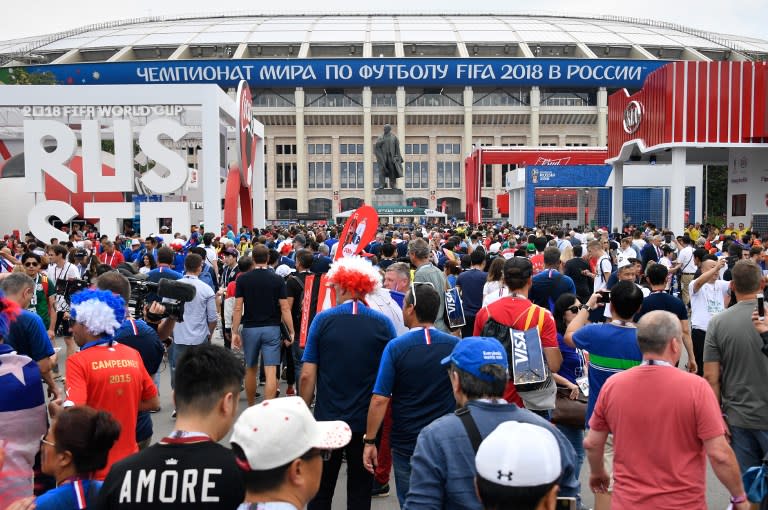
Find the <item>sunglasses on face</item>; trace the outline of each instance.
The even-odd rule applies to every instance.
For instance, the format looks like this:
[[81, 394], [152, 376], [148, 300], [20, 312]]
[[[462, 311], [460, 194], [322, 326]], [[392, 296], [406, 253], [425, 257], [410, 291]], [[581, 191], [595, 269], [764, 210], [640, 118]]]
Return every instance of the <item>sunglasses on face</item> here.
[[23, 264], [25, 265], [23, 266], [28, 267], [37, 267], [40, 265], [36, 262], [27, 262]]
[[72, 328], [78, 323], [76, 319], [73, 318], [69, 318], [71, 319], [68, 319], [68, 324], [70, 328]]
[[566, 309], [566, 311], [569, 311], [574, 314], [578, 313], [579, 309], [579, 307], [575, 305], [572, 306]]

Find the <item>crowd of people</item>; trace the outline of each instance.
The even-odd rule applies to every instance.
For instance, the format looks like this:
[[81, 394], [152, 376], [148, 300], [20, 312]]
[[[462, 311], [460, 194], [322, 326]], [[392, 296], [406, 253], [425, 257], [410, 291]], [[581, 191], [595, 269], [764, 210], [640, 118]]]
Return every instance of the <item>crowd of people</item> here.
[[[315, 224], [205, 232], [199, 227], [173, 235], [168, 228], [144, 238], [130, 232], [111, 240], [89, 226], [73, 225], [66, 240], [7, 235], [0, 245], [0, 416], [0, 508], [25, 509], [192, 507], [232, 509], [331, 509], [341, 465], [346, 462], [348, 509], [369, 509], [373, 498], [390, 496], [390, 482], [402, 509], [584, 509], [583, 491], [592, 490], [596, 508], [706, 508], [706, 459], [737, 510], [760, 504], [759, 493], [741, 477], [768, 460], [768, 328], [762, 308], [768, 276], [768, 235], [743, 227], [692, 224], [678, 234], [647, 224], [612, 231], [565, 226], [526, 228], [506, 224], [382, 226], [358, 255], [338, 257], [341, 229]], [[172, 391], [175, 425], [168, 437], [154, 437], [153, 416], [160, 408], [159, 393]], [[170, 388], [162, 388], [159, 375], [165, 359], [170, 369]], [[589, 472], [589, 488], [578, 482], [583, 469]], [[238, 410], [243, 390], [248, 408]]]

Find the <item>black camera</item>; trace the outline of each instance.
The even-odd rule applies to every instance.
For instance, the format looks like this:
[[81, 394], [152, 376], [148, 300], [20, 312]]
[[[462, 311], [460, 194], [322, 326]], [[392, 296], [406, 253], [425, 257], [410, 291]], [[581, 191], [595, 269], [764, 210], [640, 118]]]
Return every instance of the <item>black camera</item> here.
[[156, 293], [166, 311], [161, 315], [146, 316], [150, 320], [159, 320], [166, 317], [172, 318], [178, 322], [183, 322], [184, 304], [195, 298], [196, 290], [193, 285], [165, 278], [156, 283], [136, 278], [128, 278], [131, 286], [131, 296], [128, 305], [133, 308], [135, 314], [139, 317], [147, 302], [147, 295], [151, 292]]
[[597, 299], [597, 303], [601, 303], [605, 304], [610, 303], [610, 290], [601, 290], [597, 292], [601, 296]]
[[67, 280], [61, 279], [56, 281], [56, 294], [63, 296], [67, 304], [71, 303], [71, 299], [72, 295], [84, 289], [88, 288], [89, 284], [88, 280], [82, 279], [73, 279]]

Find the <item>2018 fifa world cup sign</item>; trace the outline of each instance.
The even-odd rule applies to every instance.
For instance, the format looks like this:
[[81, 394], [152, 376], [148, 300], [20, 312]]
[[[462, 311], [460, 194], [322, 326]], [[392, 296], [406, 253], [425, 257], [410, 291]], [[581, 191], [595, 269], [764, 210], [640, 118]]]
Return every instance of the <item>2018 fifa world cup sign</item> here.
[[[222, 221], [222, 180], [227, 170], [226, 142], [228, 138], [236, 138], [237, 147], [241, 146], [238, 134], [229, 137], [227, 130], [243, 124], [237, 104], [218, 87], [209, 85], [117, 86], [7, 86], [0, 97], [0, 107], [16, 120], [4, 128], [23, 137], [25, 190], [36, 195], [36, 203], [28, 213], [28, 228], [39, 239], [66, 239], [67, 234], [50, 225], [54, 217], [65, 223], [78, 216], [98, 221], [101, 232], [111, 238], [119, 232], [123, 220], [135, 218], [136, 208], [131, 198], [133, 194], [176, 195], [172, 199], [160, 202], [140, 202], [139, 213], [142, 237], [158, 231], [159, 219], [171, 219], [172, 231], [188, 233], [191, 221], [190, 203], [179, 199], [191, 174], [184, 145], [190, 139], [203, 150], [198, 159], [203, 216], [207, 230], [217, 231]], [[264, 170], [254, 171], [255, 167], [263, 167], [263, 124], [250, 122], [243, 131], [251, 137], [251, 168], [244, 169], [242, 182], [224, 202], [243, 202], [243, 220], [250, 220], [252, 209], [255, 226], [264, 226], [263, 176], [252, 194], [252, 175], [262, 176]], [[103, 140], [112, 140], [114, 148], [109, 153], [103, 150]], [[134, 168], [137, 159], [144, 161], [141, 173]]]

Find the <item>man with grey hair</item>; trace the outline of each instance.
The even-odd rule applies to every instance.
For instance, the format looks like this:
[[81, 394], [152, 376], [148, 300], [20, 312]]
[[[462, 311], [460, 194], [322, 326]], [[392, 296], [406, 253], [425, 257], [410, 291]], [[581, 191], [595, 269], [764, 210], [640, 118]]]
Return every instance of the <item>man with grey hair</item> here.
[[28, 356], [37, 363], [43, 379], [48, 387], [49, 395], [58, 396], [58, 390], [54, 381], [52, 371], [53, 363], [51, 358], [54, 354], [54, 350], [42, 320], [36, 313], [31, 312], [27, 309], [35, 292], [35, 282], [30, 277], [23, 273], [11, 273], [0, 282], [0, 289], [10, 301], [17, 303], [23, 309], [16, 320], [11, 323], [8, 333], [4, 339], [4, 343], [11, 346], [19, 354]]
[[[408, 249], [408, 255], [412, 264], [416, 267], [413, 277], [414, 284], [431, 284], [437, 291], [440, 295], [444, 297], [444, 291], [448, 289], [446, 277], [443, 272], [433, 265], [430, 261], [431, 252], [428, 243], [422, 239], [418, 238], [409, 242]], [[445, 321], [445, 298], [439, 300], [439, 308], [437, 316], [434, 322], [436, 328], [447, 333], [451, 333]]]
[[408, 289], [411, 279], [410, 269], [409, 265], [403, 262], [397, 262], [390, 265], [385, 272], [384, 279], [384, 286], [391, 291], [394, 291], [400, 293], [404, 296]]
[[762, 292], [763, 280], [760, 267], [750, 260], [739, 260], [731, 270], [732, 280], [729, 285], [736, 297], [736, 304], [714, 316], [709, 323], [704, 344], [704, 375], [721, 404], [722, 410], [730, 430], [731, 441], [742, 471], [746, 471], [749, 467], [761, 465], [762, 459], [768, 452], [768, 393], [765, 386], [768, 379], [768, 358], [760, 351], [764, 344], [760, 335], [755, 329], [750, 327], [752, 313], [756, 308], [756, 295]]
[[[602, 388], [589, 424], [590, 429], [584, 443], [591, 469], [590, 486], [595, 493], [605, 493], [611, 481], [604, 466], [604, 447], [609, 433], [613, 433], [614, 445], [612, 505], [616, 508], [671, 508], [669, 501], [678, 501], [681, 508], [690, 508], [691, 502], [706, 502], [706, 463], [703, 453], [709, 458], [714, 473], [730, 493], [733, 508], [741, 510], [749, 508], [735, 455], [726, 438], [726, 431], [717, 401], [703, 379], [675, 368], [683, 350], [682, 332], [678, 318], [669, 312], [657, 310], [644, 315], [638, 324], [637, 341], [644, 358], [641, 365], [612, 376]], [[646, 399], [636, 399], [639, 391], [654, 397]], [[648, 444], [654, 444], [654, 456], [648, 457]]]

